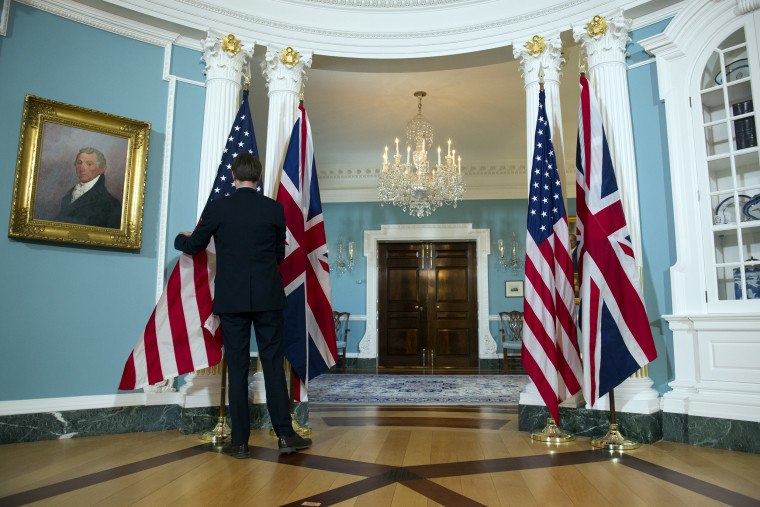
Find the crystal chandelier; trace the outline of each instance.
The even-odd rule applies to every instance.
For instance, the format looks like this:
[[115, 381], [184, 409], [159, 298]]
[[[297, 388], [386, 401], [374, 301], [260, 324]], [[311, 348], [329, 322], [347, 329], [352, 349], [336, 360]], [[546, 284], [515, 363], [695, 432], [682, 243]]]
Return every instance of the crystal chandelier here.
[[433, 165], [429, 162], [426, 147], [433, 147], [433, 129], [431, 123], [421, 114], [422, 98], [427, 95], [425, 91], [417, 91], [413, 95], [418, 98], [418, 114], [407, 125], [407, 145], [406, 162], [402, 163], [402, 155], [399, 151], [399, 139], [395, 138], [396, 150], [392, 164], [388, 160], [388, 149], [386, 145], [383, 157], [383, 169], [379, 179], [379, 198], [382, 203], [393, 204], [401, 207], [404, 211], [408, 210], [410, 215], [420, 217], [427, 216], [444, 204], [452, 204], [454, 208], [462, 198], [465, 188], [461, 175], [461, 156], [456, 157], [456, 150], [451, 150], [451, 139], [448, 140], [448, 150], [442, 164], [440, 145], [437, 151], [437, 164]]

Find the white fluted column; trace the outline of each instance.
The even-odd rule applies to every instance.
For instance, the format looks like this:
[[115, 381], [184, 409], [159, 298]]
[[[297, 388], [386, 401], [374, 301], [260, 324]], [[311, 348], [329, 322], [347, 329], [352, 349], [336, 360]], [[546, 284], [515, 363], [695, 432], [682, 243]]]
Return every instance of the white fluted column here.
[[293, 51], [288, 58], [287, 48], [271, 45], [267, 49], [265, 58], [262, 64], [262, 72], [268, 88], [269, 108], [266, 152], [264, 172], [264, 195], [274, 198], [279, 184], [281, 169], [290, 136], [297, 114], [301, 85], [305, 78], [306, 69], [311, 66], [313, 52]]
[[[234, 121], [234, 117], [240, 105], [242, 85], [246, 66], [254, 51], [254, 41], [244, 42], [216, 31], [209, 31], [206, 38], [202, 40], [203, 51], [203, 59], [206, 63], [206, 91], [198, 185], [197, 218], [201, 214], [209, 196], [229, 133]], [[217, 366], [186, 374], [179, 392], [185, 396], [184, 407], [219, 406], [221, 391], [221, 364]]]
[[199, 217], [207, 201], [235, 115], [239, 107], [245, 68], [254, 51], [254, 41], [238, 41], [239, 45], [226, 49], [222, 34], [214, 31], [209, 31], [206, 38], [201, 41], [203, 46], [203, 59], [206, 63], [206, 91], [199, 175], [197, 211]]
[[[528, 41], [524, 44], [513, 43], [513, 54], [515, 58], [519, 58], [521, 63], [520, 68], [525, 81], [526, 103], [527, 161], [527, 176], [526, 187], [530, 182], [536, 124], [537, 120], [540, 87], [539, 82], [539, 68], [543, 66], [544, 76], [544, 88], [546, 95], [546, 115], [550, 125], [552, 142], [555, 150], [555, 155], [562, 186], [566, 188], [564, 148], [559, 90], [561, 71], [565, 60], [562, 56], [560, 38], [558, 34], [544, 39], [534, 36], [532, 41]], [[568, 193], [564, 191], [565, 198]]]
[[641, 269], [642, 263], [641, 236], [637, 173], [633, 139], [629, 91], [627, 77], [627, 65], [625, 61], [625, 50], [627, 42], [631, 40], [628, 34], [631, 28], [632, 22], [620, 13], [609, 19], [604, 20], [606, 28], [601, 24], [581, 27], [573, 27], [575, 41], [581, 41], [587, 55], [587, 74], [590, 86], [600, 106], [602, 119], [607, 138], [637, 265]]
[[[564, 165], [564, 149], [559, 88], [563, 65], [565, 61], [561, 53], [561, 40], [557, 34], [544, 40], [535, 35], [532, 40], [522, 44], [513, 43], [513, 55], [521, 61], [520, 69], [525, 82], [526, 102], [527, 162], [527, 186], [530, 182], [538, 111], [540, 85], [539, 80], [539, 70], [543, 66], [545, 98], [545, 113], [550, 125], [552, 141], [565, 200], [567, 195]], [[520, 394], [519, 405], [545, 406], [545, 403], [532, 380], [531, 380]], [[564, 402], [559, 406], [576, 408], [586, 404], [580, 391], [574, 396]]]
[[[638, 191], [638, 182], [633, 139], [629, 91], [627, 79], [627, 66], [625, 62], [625, 46], [630, 39], [628, 35], [632, 22], [620, 12], [610, 19], [597, 17], [585, 26], [573, 28], [575, 40], [582, 42], [587, 56], [587, 74], [590, 86], [598, 101], [618, 184], [620, 194], [637, 264], [640, 274], [642, 265], [641, 234]], [[653, 382], [648, 375], [648, 366], [644, 366], [615, 389], [616, 410], [624, 412], [649, 414], [659, 410], [659, 393], [653, 389]], [[609, 410], [609, 398], [606, 394], [595, 403], [594, 409]]]

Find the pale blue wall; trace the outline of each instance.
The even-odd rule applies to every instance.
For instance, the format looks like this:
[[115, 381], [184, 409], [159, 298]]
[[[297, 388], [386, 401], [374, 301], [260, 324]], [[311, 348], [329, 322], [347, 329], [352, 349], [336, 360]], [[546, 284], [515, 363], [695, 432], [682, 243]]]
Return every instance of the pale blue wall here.
[[[155, 303], [155, 280], [157, 267], [159, 207], [162, 180], [168, 83], [162, 79], [164, 48], [113, 35], [11, 1], [7, 37], [0, 37], [0, 106], [4, 118], [0, 125], [0, 224], [9, 221], [20, 126], [25, 93], [152, 123], [146, 185], [142, 250], [124, 251], [15, 240], [0, 236], [0, 277], [4, 286], [0, 294], [0, 337], [3, 351], [0, 355], [0, 400], [90, 395], [115, 393], [125, 361], [134, 346]], [[203, 111], [203, 88], [180, 84], [177, 92], [175, 142], [172, 147], [176, 171], [171, 178], [171, 201], [180, 212], [188, 199], [194, 217], [198, 158]], [[201, 56], [199, 52], [178, 51], [175, 58], [192, 60], [179, 68], [188, 74]], [[199, 69], [191, 79], [204, 81]], [[169, 227], [175, 226], [172, 212]]]
[[662, 393], [671, 390], [666, 384], [674, 378], [673, 363], [673, 337], [668, 325], [662, 316], [672, 313], [669, 267], [676, 262], [676, 254], [665, 113], [664, 104], [660, 101], [656, 65], [651, 57], [643, 52], [637, 41], [662, 32], [671, 20], [667, 20], [632, 32], [632, 41], [626, 50], [631, 56], [629, 64], [650, 61], [628, 71], [636, 162], [639, 182], [639, 202], [642, 233], [642, 279], [646, 306], [659, 358], [650, 364], [649, 372], [655, 388]]

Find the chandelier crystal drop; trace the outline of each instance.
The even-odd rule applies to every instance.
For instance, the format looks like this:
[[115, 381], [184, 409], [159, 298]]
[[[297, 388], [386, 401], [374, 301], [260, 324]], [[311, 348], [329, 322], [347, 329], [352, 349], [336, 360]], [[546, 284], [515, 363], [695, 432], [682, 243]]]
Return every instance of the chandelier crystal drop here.
[[461, 175], [461, 156], [457, 157], [449, 138], [447, 152], [442, 162], [441, 147], [437, 147], [437, 164], [430, 164], [426, 148], [433, 146], [433, 129], [431, 124], [422, 114], [422, 98], [427, 95], [423, 90], [413, 93], [418, 99], [418, 114], [407, 125], [407, 139], [406, 162], [401, 161], [403, 156], [399, 151], [399, 139], [395, 138], [396, 152], [391, 163], [388, 159], [388, 149], [386, 145], [383, 157], [383, 168], [379, 180], [379, 198], [383, 204], [395, 204], [411, 215], [419, 217], [428, 216], [440, 206], [452, 204], [454, 208], [461, 201], [465, 188]]

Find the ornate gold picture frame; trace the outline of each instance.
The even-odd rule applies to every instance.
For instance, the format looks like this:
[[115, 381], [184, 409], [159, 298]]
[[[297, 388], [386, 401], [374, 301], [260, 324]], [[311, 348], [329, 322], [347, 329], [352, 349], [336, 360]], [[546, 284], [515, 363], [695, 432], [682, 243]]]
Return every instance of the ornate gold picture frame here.
[[149, 140], [151, 124], [33, 96], [26, 95], [20, 135], [8, 237], [127, 249], [140, 249]]

